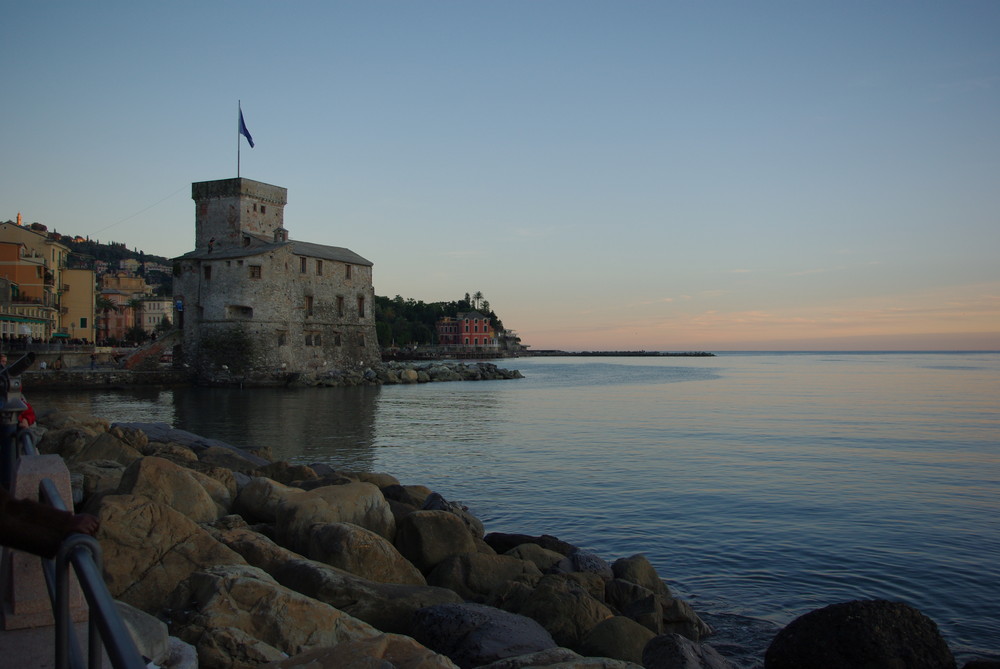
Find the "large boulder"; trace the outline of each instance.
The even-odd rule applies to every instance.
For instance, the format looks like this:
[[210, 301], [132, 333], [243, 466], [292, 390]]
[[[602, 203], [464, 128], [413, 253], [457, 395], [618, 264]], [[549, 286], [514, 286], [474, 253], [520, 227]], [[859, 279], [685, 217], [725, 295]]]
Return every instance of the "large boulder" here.
[[529, 618], [484, 605], [469, 603], [435, 605], [417, 611], [412, 636], [423, 645], [447, 656], [463, 669], [479, 666], [502, 659], [554, 648], [556, 643], [545, 629]]
[[207, 489], [210, 486], [220, 499], [225, 499], [227, 493], [221, 484], [205, 476], [158, 457], [150, 456], [141, 458], [129, 465], [122, 476], [118, 489], [119, 494], [142, 495], [154, 501], [167, 505], [198, 523], [212, 521], [225, 514], [227, 510], [217, 503]]
[[933, 621], [914, 608], [903, 603], [880, 600], [857, 600], [832, 605], [807, 613], [794, 620], [777, 634], [765, 653], [765, 669], [808, 669], [813, 666], [828, 669], [843, 669], [863, 667], [905, 667], [909, 669], [955, 669], [955, 660]]
[[375, 583], [328, 565], [304, 559], [286, 561], [274, 570], [274, 577], [279, 583], [337, 608], [386, 632], [411, 635], [415, 611], [428, 606], [461, 602], [459, 595], [447, 589], [429, 586]]
[[276, 521], [278, 507], [289, 497], [299, 495], [305, 492], [301, 489], [285, 485], [264, 477], [256, 477], [240, 490], [234, 502], [233, 510], [241, 515], [250, 522], [261, 522], [272, 523]]
[[346, 484], [320, 487], [300, 494], [287, 496], [277, 507], [276, 518], [280, 541], [294, 550], [304, 553], [308, 548], [311, 526], [318, 523], [334, 523], [343, 522], [355, 524], [391, 540], [395, 533], [395, 521], [389, 506], [377, 487], [369, 483], [351, 482]]
[[119, 485], [127, 466], [109, 459], [76, 463], [70, 469], [71, 473], [82, 476], [82, 495], [85, 500], [98, 495], [117, 491]]
[[544, 548], [536, 543], [524, 543], [504, 553], [506, 555], [533, 562], [541, 572], [546, 572], [562, 560], [564, 556], [560, 553]]
[[515, 612], [530, 617], [542, 625], [552, 636], [558, 644], [576, 650], [580, 647], [587, 633], [601, 622], [613, 616], [613, 612], [604, 604], [595, 598], [573, 578], [560, 574], [544, 575], [532, 592], [524, 599], [517, 602]]
[[732, 665], [713, 648], [705, 644], [700, 644], [678, 634], [666, 634], [657, 636], [648, 642], [642, 652], [641, 663], [647, 669], [734, 669]]
[[418, 511], [407, 515], [401, 519], [396, 535], [395, 544], [400, 553], [426, 574], [446, 558], [457, 555], [476, 552], [476, 545], [473, 537], [460, 517], [450, 512], [437, 510], [438, 511]]
[[344, 642], [332, 648], [320, 648], [304, 652], [282, 661], [268, 665], [273, 669], [459, 669], [451, 660], [426, 648], [410, 637], [393, 634], [383, 634], [378, 636], [359, 640]]
[[172, 622], [178, 637], [198, 648], [199, 665], [206, 669], [241, 666], [243, 660], [236, 661], [227, 655], [228, 639], [236, 638], [230, 634], [220, 635], [219, 630], [237, 630], [243, 641], [267, 656], [267, 646], [292, 656], [306, 650], [379, 635], [379, 631], [335, 608], [282, 586], [261, 570], [247, 565], [222, 565], [193, 573], [171, 594], [170, 605], [174, 615]]
[[222, 565], [193, 573], [173, 592], [170, 600], [173, 627], [179, 637], [197, 647], [200, 667], [207, 669], [229, 668], [259, 663], [252, 658], [232, 657], [232, 642], [237, 639], [257, 653], [272, 660], [269, 648], [291, 656], [313, 648], [330, 647], [348, 641], [379, 636], [379, 631], [339, 610], [281, 585], [261, 570], [247, 565]]
[[57, 429], [49, 429], [42, 435], [37, 444], [38, 451], [43, 454], [58, 454], [68, 461], [73, 458], [102, 431], [96, 431], [71, 423]]
[[654, 633], [633, 620], [623, 616], [615, 616], [599, 623], [585, 635], [580, 646], [580, 652], [586, 656], [608, 657], [643, 665], [643, 650], [648, 642], [655, 637]]
[[291, 560], [302, 559], [303, 556], [280, 546], [266, 536], [249, 528], [240, 516], [227, 516], [216, 523], [204, 525], [205, 529], [216, 539], [240, 555], [249, 564], [259, 568], [272, 575], [278, 567]]
[[670, 598], [671, 594], [668, 587], [645, 556], [641, 554], [616, 560], [611, 566], [614, 578], [630, 582], [644, 587], [655, 593]]
[[351, 523], [329, 523], [313, 525], [310, 529], [306, 557], [334, 566], [374, 582], [426, 585], [426, 581], [422, 573], [399, 553], [392, 543], [375, 533]]
[[156, 614], [163, 608], [172, 589], [196, 570], [219, 564], [245, 564], [242, 557], [217, 541], [196, 523], [170, 507], [142, 496], [128, 495], [110, 495], [103, 498], [97, 510], [100, 526], [97, 536], [102, 548], [105, 580], [112, 596], [146, 612]]
[[478, 553], [467, 553], [448, 557], [436, 565], [427, 578], [428, 584], [450, 589], [456, 592], [466, 600], [484, 602], [492, 592], [509, 581], [523, 582], [533, 587], [543, 575], [534, 563], [511, 556], [490, 555]]
[[126, 466], [143, 457], [140, 451], [127, 443], [107, 432], [102, 432], [88, 442], [75, 454], [67, 458], [68, 463], [75, 463], [94, 460], [113, 460]]
[[480, 669], [644, 669], [641, 665], [621, 660], [602, 657], [584, 657], [570, 649], [562, 648], [552, 649], [515, 657], [504, 659], [476, 668]]
[[503, 533], [494, 532], [486, 535], [484, 539], [497, 553], [502, 554], [516, 547], [526, 543], [536, 544], [546, 549], [566, 555], [578, 550], [575, 546], [550, 535], [535, 536], [523, 534]]

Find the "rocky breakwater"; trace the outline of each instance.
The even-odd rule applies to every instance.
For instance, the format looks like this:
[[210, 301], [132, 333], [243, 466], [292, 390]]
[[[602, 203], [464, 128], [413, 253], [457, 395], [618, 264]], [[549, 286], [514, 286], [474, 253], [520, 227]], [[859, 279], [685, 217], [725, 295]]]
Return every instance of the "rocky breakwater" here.
[[199, 385], [222, 386], [274, 387], [318, 386], [337, 387], [347, 386], [407, 384], [453, 381], [492, 380], [523, 378], [519, 371], [500, 368], [495, 363], [479, 362], [434, 361], [430, 362], [406, 362], [392, 361], [369, 367], [335, 369], [319, 372], [286, 372], [280, 369], [272, 372], [239, 373], [224, 366], [200, 373], [196, 381]]
[[[253, 667], [421, 669], [555, 667], [563, 668], [726, 667], [728, 663], [701, 641], [711, 632], [689, 605], [673, 595], [645, 557], [637, 555], [610, 562], [554, 537], [491, 533], [467, 509], [418, 484], [403, 484], [388, 474], [345, 471], [271, 461], [267, 452], [239, 449], [159, 424], [109, 424], [101, 419], [40, 411], [40, 451], [62, 455], [72, 472], [76, 507], [99, 516], [106, 583], [115, 598], [167, 623], [172, 649], [180, 645], [205, 669]], [[182, 666], [165, 657], [153, 657], [163, 667]]]

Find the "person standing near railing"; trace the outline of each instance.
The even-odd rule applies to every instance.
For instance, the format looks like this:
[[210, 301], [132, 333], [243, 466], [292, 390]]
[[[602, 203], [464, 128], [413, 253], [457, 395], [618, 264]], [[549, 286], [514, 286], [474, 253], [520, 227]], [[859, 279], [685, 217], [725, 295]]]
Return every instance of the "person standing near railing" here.
[[75, 533], [94, 535], [99, 528], [100, 523], [97, 517], [89, 514], [76, 514], [66, 511], [61, 511], [45, 504], [25, 499], [19, 500], [12, 497], [4, 486], [0, 486], [0, 545], [24, 551], [47, 558], [54, 557], [61, 542], [69, 535]]

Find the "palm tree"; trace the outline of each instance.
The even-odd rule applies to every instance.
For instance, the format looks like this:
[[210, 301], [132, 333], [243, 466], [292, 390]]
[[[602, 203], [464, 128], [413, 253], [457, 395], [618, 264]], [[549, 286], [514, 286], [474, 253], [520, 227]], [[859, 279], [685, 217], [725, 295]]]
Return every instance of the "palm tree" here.
[[480, 302], [484, 299], [484, 294], [480, 291], [476, 291], [472, 297], [474, 301], [474, 308], [479, 309]]
[[97, 311], [101, 312], [103, 316], [102, 320], [104, 332], [104, 339], [107, 339], [109, 331], [108, 320], [109, 316], [108, 315], [110, 311], [118, 312], [118, 307], [115, 302], [114, 302], [104, 295], [98, 295], [95, 301], [95, 307]]

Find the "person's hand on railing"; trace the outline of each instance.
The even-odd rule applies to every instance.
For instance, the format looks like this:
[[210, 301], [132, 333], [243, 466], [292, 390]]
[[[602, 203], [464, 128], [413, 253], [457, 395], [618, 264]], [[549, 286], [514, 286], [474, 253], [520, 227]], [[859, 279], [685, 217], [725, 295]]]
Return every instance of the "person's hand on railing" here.
[[90, 535], [94, 535], [99, 528], [100, 523], [98, 518], [90, 514], [75, 514], [70, 523], [70, 532], [76, 532]]

